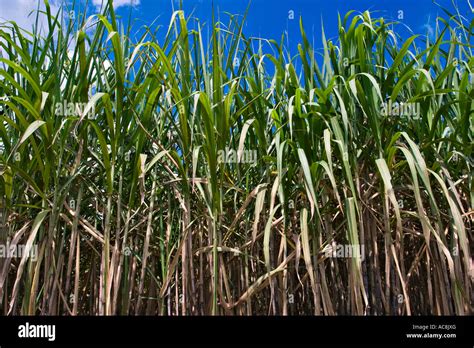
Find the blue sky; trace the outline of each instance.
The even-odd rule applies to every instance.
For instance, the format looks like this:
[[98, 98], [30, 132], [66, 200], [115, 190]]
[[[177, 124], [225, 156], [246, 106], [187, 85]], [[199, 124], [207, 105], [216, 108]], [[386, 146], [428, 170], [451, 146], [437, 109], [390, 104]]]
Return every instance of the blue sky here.
[[[344, 14], [351, 9], [360, 12], [367, 10], [373, 11], [375, 16], [382, 16], [388, 19], [398, 20], [408, 27], [400, 26], [398, 30], [403, 35], [410, 35], [409, 29], [418, 34], [427, 34], [434, 29], [437, 15], [445, 15], [439, 6], [454, 11], [453, 0], [439, 0], [435, 3], [431, 0], [284, 0], [252, 0], [250, 4], [249, 12], [244, 31], [247, 36], [257, 36], [279, 40], [282, 34], [287, 30], [291, 46], [300, 41], [299, 26], [299, 17], [302, 16], [307, 34], [310, 39], [314, 35], [316, 47], [321, 39], [321, 26], [323, 21], [327, 38], [335, 37], [337, 33], [337, 13]], [[127, 19], [130, 10], [138, 28], [143, 24], [150, 24], [154, 20], [160, 25], [167, 27], [173, 10], [179, 7], [179, 0], [140, 0], [138, 4], [131, 6], [121, 6], [117, 7], [117, 13]], [[248, 0], [183, 0], [184, 12], [188, 15], [192, 13], [202, 22], [211, 22], [212, 2], [222, 21], [226, 17], [225, 12], [236, 13], [244, 13], [249, 4]], [[469, 20], [473, 18], [470, 0], [455, 0], [461, 14]], [[120, 3], [128, 0], [119, 0]]]
[[[436, 0], [436, 4], [433, 0], [251, 0], [249, 12], [244, 29], [244, 33], [247, 37], [254, 36], [280, 41], [282, 34], [287, 32], [289, 44], [292, 53], [296, 53], [296, 46], [300, 42], [299, 17], [302, 16], [308, 39], [313, 40], [315, 49], [322, 48], [321, 35], [321, 27], [323, 22], [327, 39], [335, 38], [337, 34], [337, 18], [339, 12], [342, 16], [351, 9], [360, 12], [371, 10], [374, 17], [382, 16], [388, 20], [392, 19], [401, 22], [396, 31], [405, 38], [410, 36], [414, 33], [423, 35], [433, 33], [436, 24], [435, 20], [438, 15], [446, 17], [440, 6], [454, 12], [454, 3], [458, 7], [460, 14], [470, 21], [474, 18], [472, 8], [474, 0]], [[179, 0], [113, 0], [117, 14], [126, 23], [131, 13], [133, 20], [133, 26], [137, 34], [143, 25], [149, 25], [153, 23], [162, 27], [159, 33], [164, 34], [169, 23], [173, 9], [179, 8]], [[243, 14], [249, 5], [249, 0], [183, 0], [184, 9], [187, 16], [192, 13], [202, 23], [211, 23], [212, 5], [225, 24], [228, 18], [225, 12]], [[28, 16], [31, 11], [37, 8], [38, 0], [0, 0], [0, 23], [4, 20], [15, 20], [21, 27], [31, 27], [34, 20], [34, 15]], [[88, 15], [99, 12], [102, 0], [88, 0]], [[69, 7], [73, 0], [49, 0], [53, 11], [60, 8], [64, 4]], [[74, 0], [78, 7], [84, 8], [86, 0]]]

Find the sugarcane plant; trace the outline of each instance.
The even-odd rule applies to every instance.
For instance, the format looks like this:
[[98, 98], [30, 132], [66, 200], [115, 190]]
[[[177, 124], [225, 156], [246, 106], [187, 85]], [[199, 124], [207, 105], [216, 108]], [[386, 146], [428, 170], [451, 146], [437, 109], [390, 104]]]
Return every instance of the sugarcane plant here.
[[6, 251], [24, 245], [21, 257], [0, 257], [0, 311], [5, 315], [254, 315], [348, 315], [467, 315], [473, 311], [473, 262], [471, 258], [474, 224], [474, 102], [473, 18], [446, 11], [437, 20], [433, 36], [415, 35], [404, 40], [396, 31], [401, 25], [383, 18], [373, 18], [370, 12], [350, 12], [338, 18], [338, 37], [327, 41], [323, 31], [320, 50], [309, 43], [300, 19], [301, 35], [297, 55], [291, 54], [283, 36], [280, 41], [249, 37], [244, 32], [245, 16], [230, 15], [206, 24], [180, 10], [174, 12], [164, 36], [158, 27], [144, 27], [137, 31], [117, 17], [110, 0], [100, 14], [88, 15], [85, 10], [70, 19], [65, 8], [54, 14], [47, 0], [38, 15], [45, 27], [21, 28], [11, 20], [0, 25], [0, 158], [1, 222], [0, 241]]

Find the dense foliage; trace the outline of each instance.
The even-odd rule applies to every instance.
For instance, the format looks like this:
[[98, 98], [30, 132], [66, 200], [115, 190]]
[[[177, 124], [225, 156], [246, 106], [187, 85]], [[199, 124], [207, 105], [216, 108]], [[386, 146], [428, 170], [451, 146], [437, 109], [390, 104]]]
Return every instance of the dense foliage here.
[[[311, 47], [302, 27], [298, 56], [290, 56], [282, 42], [245, 37], [242, 18], [230, 15], [227, 22], [210, 23], [210, 37], [205, 39], [201, 25], [181, 11], [174, 12], [165, 40], [158, 40], [156, 28], [142, 28], [140, 38], [132, 37], [130, 26], [120, 26], [110, 2], [102, 14], [65, 21], [62, 13], [52, 14], [46, 1], [46, 31], [29, 33], [12, 22], [0, 26], [0, 94], [1, 190], [4, 208], [1, 242], [38, 249], [36, 257], [0, 258], [0, 309], [3, 314], [146, 314], [150, 315], [205, 314], [241, 315], [252, 314], [368, 314], [469, 314], [472, 310], [472, 258], [474, 185], [473, 164], [474, 105], [472, 40], [474, 20], [447, 13], [438, 20], [434, 38], [414, 36], [402, 41], [396, 32], [397, 24], [365, 14], [350, 13], [339, 19], [339, 37], [333, 41], [323, 38], [321, 51]], [[347, 250], [362, 251], [348, 257]]]

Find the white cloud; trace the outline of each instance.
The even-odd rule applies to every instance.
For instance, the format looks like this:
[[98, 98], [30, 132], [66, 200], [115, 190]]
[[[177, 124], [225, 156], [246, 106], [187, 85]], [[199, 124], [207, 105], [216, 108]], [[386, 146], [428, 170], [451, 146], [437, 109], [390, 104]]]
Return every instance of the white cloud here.
[[[113, 2], [114, 8], [118, 8], [124, 6], [137, 6], [140, 4], [140, 0], [113, 0]], [[104, 4], [108, 1], [106, 0], [93, 0], [92, 2], [95, 6], [100, 8], [101, 7], [104, 2]]]
[[429, 39], [432, 40], [436, 39], [435, 34], [435, 28], [431, 20], [431, 15], [432, 14], [428, 15], [426, 22], [420, 27], [427, 32], [426, 33], [426, 34]]
[[[38, 2], [40, 6], [40, 10], [44, 10], [45, 8], [43, 0], [0, 0], [0, 23], [8, 21], [14, 21], [18, 24], [20, 28], [30, 31], [35, 23], [36, 19], [36, 11], [38, 8]], [[124, 6], [137, 6], [140, 4], [140, 0], [113, 0], [114, 7], [116, 8]], [[49, 0], [51, 11], [54, 16], [60, 8], [64, 0]], [[45, 15], [40, 15], [39, 22], [40, 28], [47, 29], [47, 21]], [[103, 0], [92, 0], [93, 5], [97, 7], [101, 7]], [[105, 3], [108, 0], [104, 0]]]
[[428, 23], [427, 22], [424, 26], [423, 24], [423, 28], [426, 29], [427, 33], [427, 35], [431, 38], [435, 37], [434, 36], [434, 29], [432, 25]]
[[[20, 28], [30, 31], [35, 23], [36, 19], [36, 11], [38, 8], [38, 0], [0, 0], [0, 23], [8, 21], [15, 21]], [[60, 7], [59, 0], [53, 0], [49, 2], [52, 14], [55, 15]], [[47, 23], [46, 16], [40, 14], [38, 22], [39, 27], [45, 30], [47, 27]], [[44, 2], [40, 1], [39, 10], [45, 10]]]

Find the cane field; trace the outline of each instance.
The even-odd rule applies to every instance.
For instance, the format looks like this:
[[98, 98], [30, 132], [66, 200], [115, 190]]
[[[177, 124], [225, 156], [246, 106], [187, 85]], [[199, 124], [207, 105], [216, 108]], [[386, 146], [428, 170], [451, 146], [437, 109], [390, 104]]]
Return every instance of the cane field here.
[[63, 10], [53, 12], [47, 0], [35, 15], [44, 27], [22, 28], [12, 20], [0, 24], [0, 311], [2, 315], [419, 315], [469, 315], [473, 312], [474, 164], [474, 15], [441, 8], [432, 37], [416, 31], [407, 39], [398, 34], [401, 24], [369, 11], [341, 13], [337, 18], [337, 38], [318, 37], [316, 48], [304, 29], [304, 15], [296, 19], [300, 28], [296, 53], [287, 50], [284, 33], [279, 40], [245, 35], [245, 15], [221, 14], [205, 24], [178, 8], [162, 27], [129, 25], [129, 18], [118, 18], [110, 0], [99, 14], [78, 13], [67, 19]]

